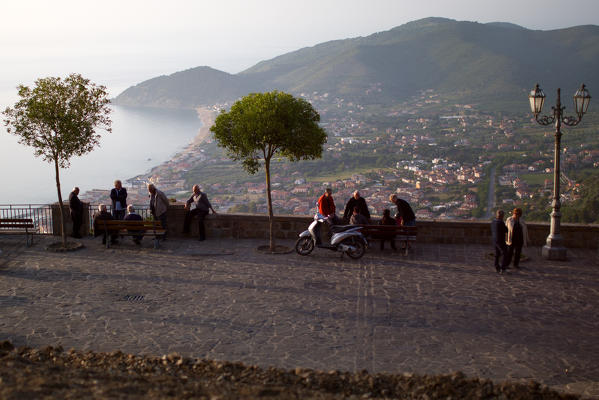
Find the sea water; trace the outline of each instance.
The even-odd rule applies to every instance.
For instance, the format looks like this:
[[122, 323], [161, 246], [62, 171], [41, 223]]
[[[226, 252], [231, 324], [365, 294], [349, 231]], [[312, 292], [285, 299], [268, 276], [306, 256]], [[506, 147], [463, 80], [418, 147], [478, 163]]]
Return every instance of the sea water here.
[[[202, 124], [194, 110], [168, 110], [111, 106], [112, 132], [97, 131], [101, 134], [100, 145], [91, 152], [80, 157], [73, 157], [69, 168], [60, 170], [61, 193], [65, 200], [74, 186], [78, 186], [82, 192], [92, 189], [111, 189], [115, 179], [124, 180], [146, 172], [153, 167], [169, 159], [196, 136]], [[18, 143], [18, 137], [7, 133], [4, 124], [0, 123], [0, 204], [44, 204], [57, 201], [57, 195], [54, 164], [46, 162], [34, 155], [33, 149]], [[7, 104], [2, 103], [0, 112], [4, 110]]]

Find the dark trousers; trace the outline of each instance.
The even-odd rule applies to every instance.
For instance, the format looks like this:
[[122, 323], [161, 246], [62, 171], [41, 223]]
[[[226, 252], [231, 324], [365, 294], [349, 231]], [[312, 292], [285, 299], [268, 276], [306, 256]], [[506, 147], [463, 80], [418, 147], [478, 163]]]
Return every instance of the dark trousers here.
[[385, 241], [389, 241], [390, 243], [391, 248], [394, 250], [396, 250], [395, 241], [394, 237], [389, 237], [391, 238], [381, 238], [380, 243], [380, 250], [384, 250], [384, 245]]
[[[109, 233], [110, 241], [113, 244], [118, 243], [118, 239], [119, 235], [115, 233], [111, 233], [110, 235]], [[102, 244], [106, 244], [107, 236], [105, 232], [104, 232], [100, 235], [102, 235]]]
[[519, 267], [520, 255], [521, 257], [522, 244], [513, 244], [508, 246], [508, 255], [506, 263], [506, 266], [509, 265], [513, 258], [513, 266], [517, 268]]
[[495, 243], [495, 267], [498, 271], [500, 270], [504, 270], [509, 263], [508, 254], [508, 249], [506, 243]]
[[80, 231], [83, 220], [82, 215], [82, 213], [76, 212], [71, 212], [70, 214], [72, 221], [73, 226], [72, 227], [72, 236], [75, 237], [79, 237], [81, 236]]
[[119, 210], [113, 209], [112, 212], [113, 218], [116, 220], [123, 220], [124, 217], [126, 213], [126, 210]]
[[158, 216], [155, 216], [154, 214], [154, 220], [159, 220], [161, 223], [162, 227], [165, 231], [165, 233], [162, 238], [165, 239], [167, 236], [168, 227], [167, 226], [167, 214], [165, 211], [164, 213]]
[[205, 240], [205, 229], [204, 220], [208, 213], [209, 212], [197, 209], [187, 211], [185, 218], [183, 233], [189, 233], [191, 220], [194, 216], [198, 216], [199, 232], [199, 240]]

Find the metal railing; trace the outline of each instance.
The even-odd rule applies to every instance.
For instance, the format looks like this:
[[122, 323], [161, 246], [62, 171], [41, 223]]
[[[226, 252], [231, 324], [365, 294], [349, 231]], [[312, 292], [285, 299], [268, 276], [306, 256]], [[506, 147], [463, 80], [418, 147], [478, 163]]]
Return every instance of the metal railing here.
[[[44, 235], [51, 235], [55, 234], [53, 220], [53, 206], [48, 204], [0, 204], [0, 219], [32, 219], [35, 227], [36, 233]], [[150, 208], [146, 205], [134, 205], [136, 212], [144, 219], [151, 218]], [[88, 214], [89, 218], [88, 222], [90, 229], [93, 225], [93, 217], [98, 209], [98, 204], [88, 204]], [[111, 212], [111, 206], [107, 205], [108, 212]], [[68, 214], [68, 203], [64, 203], [66, 207]], [[55, 206], [56, 212], [58, 212], [58, 207]], [[69, 216], [65, 216], [68, 220]], [[56, 234], [60, 234], [58, 231]]]
[[53, 234], [52, 215], [52, 211], [50, 205], [38, 204], [0, 204], [0, 219], [32, 219], [35, 226], [35, 230], [40, 234]]

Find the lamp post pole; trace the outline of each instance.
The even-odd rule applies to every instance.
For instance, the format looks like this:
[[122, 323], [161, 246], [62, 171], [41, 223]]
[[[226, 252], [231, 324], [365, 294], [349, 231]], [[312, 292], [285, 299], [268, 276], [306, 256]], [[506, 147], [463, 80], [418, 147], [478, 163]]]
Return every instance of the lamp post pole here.
[[574, 96], [574, 101], [577, 117], [565, 116], [563, 112], [565, 108], [561, 106], [560, 89], [557, 89], [557, 97], [556, 106], [552, 107], [553, 115], [539, 117], [544, 102], [545, 96], [543, 92], [537, 84], [529, 96], [531, 109], [535, 117], [536, 122], [545, 126], [555, 124], [554, 170], [554, 182], [550, 232], [542, 249], [542, 256], [547, 259], [552, 260], [566, 260], [566, 248], [564, 245], [564, 240], [560, 232], [561, 217], [560, 182], [560, 173], [561, 128], [562, 123], [568, 126], [575, 126], [579, 124], [584, 114], [587, 110], [591, 97], [583, 84]]
[[546, 240], [546, 244], [542, 249], [542, 254], [544, 258], [552, 260], [566, 260], [566, 250], [563, 238], [560, 232], [561, 218], [560, 181], [561, 135], [561, 120], [563, 109], [561, 108], [560, 91], [558, 87], [557, 94], [556, 108], [554, 106], [555, 132], [554, 165], [552, 212], [551, 215], [550, 232]]

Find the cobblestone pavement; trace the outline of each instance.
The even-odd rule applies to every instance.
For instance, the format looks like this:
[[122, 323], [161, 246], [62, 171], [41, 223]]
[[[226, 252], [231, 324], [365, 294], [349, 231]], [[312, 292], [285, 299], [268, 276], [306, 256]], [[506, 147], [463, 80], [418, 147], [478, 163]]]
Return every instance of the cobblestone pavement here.
[[320, 248], [306, 258], [295, 254], [267, 255], [255, 251], [261, 240], [211, 240], [205, 241], [169, 239], [156, 251], [148, 238], [140, 249], [127, 239], [111, 249], [104, 249], [99, 240], [83, 239], [86, 248], [72, 253], [52, 253], [43, 249], [53, 238], [46, 238], [27, 249], [22, 238], [0, 237], [0, 340], [8, 339], [18, 346], [60, 345], [70, 348], [152, 354], [178, 353], [187, 356], [234, 361], [269, 366], [380, 372], [448, 373], [456, 370], [497, 381], [533, 379], [559, 389], [599, 398], [599, 264], [596, 250], [569, 249], [567, 262], [549, 262], [541, 259], [539, 247], [523, 250], [529, 259], [521, 263], [523, 268], [502, 276], [494, 272], [491, 247], [418, 243], [412, 255], [406, 256], [373, 248], [358, 262]]

